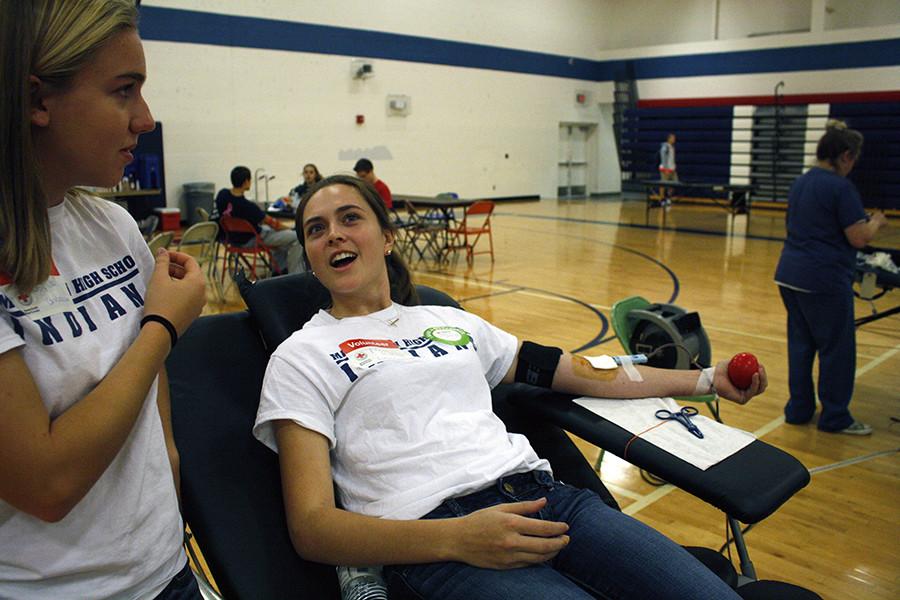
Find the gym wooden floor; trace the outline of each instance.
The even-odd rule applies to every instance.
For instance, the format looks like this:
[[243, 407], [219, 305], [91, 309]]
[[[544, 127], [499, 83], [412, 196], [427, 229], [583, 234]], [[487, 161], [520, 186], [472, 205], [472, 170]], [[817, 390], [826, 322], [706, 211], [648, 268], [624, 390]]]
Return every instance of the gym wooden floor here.
[[[875, 434], [863, 438], [817, 432], [815, 426], [784, 425], [781, 410], [787, 398], [787, 369], [784, 309], [772, 277], [782, 246], [784, 212], [754, 209], [753, 215], [732, 217], [719, 207], [676, 203], [667, 210], [667, 228], [660, 231], [662, 209], [651, 211], [651, 227], [644, 226], [643, 199], [562, 200], [498, 204], [494, 219], [495, 263], [486, 255], [477, 256], [471, 269], [462, 257], [437, 271], [427, 263], [412, 264], [417, 281], [448, 292], [466, 308], [520, 337], [574, 350], [599, 341], [588, 354], [622, 353], [607, 321], [612, 303], [636, 293], [656, 302], [669, 302], [699, 312], [717, 361], [741, 351], [753, 351], [766, 366], [770, 383], [769, 391], [742, 407], [723, 401], [723, 420], [791, 453], [813, 471], [811, 484], [744, 536], [759, 579], [775, 579], [803, 585], [830, 599], [863, 598], [894, 600], [900, 596], [900, 427], [894, 419], [900, 417], [900, 315], [862, 326], [857, 333], [857, 381], [851, 408], [855, 417], [874, 426]], [[724, 544], [725, 522], [722, 512], [671, 486], [654, 487], [642, 480], [637, 469], [607, 453], [600, 474], [625, 511], [681, 543], [718, 548]], [[900, 248], [900, 225], [895, 218], [874, 244]], [[223, 305], [211, 300], [206, 313], [243, 309], [232, 285]], [[881, 310], [900, 304], [900, 289], [875, 302]], [[593, 463], [599, 449], [576, 439], [587, 458]], [[872, 304], [857, 300], [857, 317], [871, 313]]]

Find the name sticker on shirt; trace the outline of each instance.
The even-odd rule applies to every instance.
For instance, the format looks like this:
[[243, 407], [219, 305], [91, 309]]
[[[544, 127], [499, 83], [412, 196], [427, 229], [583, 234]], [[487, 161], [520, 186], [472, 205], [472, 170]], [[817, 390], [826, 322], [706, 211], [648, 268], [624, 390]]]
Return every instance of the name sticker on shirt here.
[[30, 294], [20, 293], [16, 286], [12, 283], [0, 286], [3, 293], [9, 299], [16, 309], [32, 320], [36, 320], [68, 311], [75, 311], [75, 306], [62, 278], [57, 274], [52, 274], [45, 282], [34, 287]]
[[391, 340], [355, 339], [343, 342], [339, 346], [347, 357], [352, 366], [361, 369], [365, 369], [390, 359], [409, 358], [409, 353], [399, 348], [397, 344]]

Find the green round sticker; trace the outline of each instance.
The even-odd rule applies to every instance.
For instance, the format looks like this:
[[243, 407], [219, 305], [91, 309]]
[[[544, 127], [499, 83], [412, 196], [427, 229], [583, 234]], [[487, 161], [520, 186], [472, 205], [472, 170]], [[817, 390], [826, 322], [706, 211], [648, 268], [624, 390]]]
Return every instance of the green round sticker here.
[[470, 335], [464, 330], [458, 327], [444, 326], [439, 326], [426, 329], [422, 336], [433, 341], [450, 345], [460, 346], [468, 344], [471, 340]]

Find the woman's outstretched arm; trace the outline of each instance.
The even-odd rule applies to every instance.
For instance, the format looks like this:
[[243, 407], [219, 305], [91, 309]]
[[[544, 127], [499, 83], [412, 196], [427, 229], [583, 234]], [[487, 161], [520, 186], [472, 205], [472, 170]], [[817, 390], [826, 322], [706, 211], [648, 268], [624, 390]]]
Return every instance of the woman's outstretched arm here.
[[[765, 370], [761, 365], [753, 377], [749, 389], [740, 390], [731, 383], [727, 375], [727, 361], [722, 361], [717, 364], [708, 386], [701, 379], [701, 371], [691, 370], [660, 369], [641, 365], [633, 368], [639, 377], [631, 377], [623, 366], [607, 370], [595, 369], [584, 357], [562, 352], [552, 376], [552, 389], [560, 392], [605, 398], [633, 398], [700, 395], [715, 392], [724, 398], [743, 404], [766, 389], [767, 381]], [[521, 356], [521, 342], [519, 352], [503, 379], [504, 383], [514, 383]]]

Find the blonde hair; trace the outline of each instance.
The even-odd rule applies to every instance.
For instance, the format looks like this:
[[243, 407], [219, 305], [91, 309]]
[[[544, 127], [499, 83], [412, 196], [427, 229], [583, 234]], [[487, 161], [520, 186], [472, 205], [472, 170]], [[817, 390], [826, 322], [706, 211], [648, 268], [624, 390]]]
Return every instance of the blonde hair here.
[[65, 89], [80, 70], [109, 39], [122, 30], [137, 27], [138, 13], [134, 0], [0, 0], [0, 77], [8, 91], [0, 96], [0, 196], [0, 272], [10, 275], [20, 291], [28, 292], [48, 278], [51, 266], [50, 228], [47, 213], [47, 200], [43, 191], [32, 136], [30, 113], [32, 104], [30, 76], [35, 75], [45, 84], [56, 89]]

